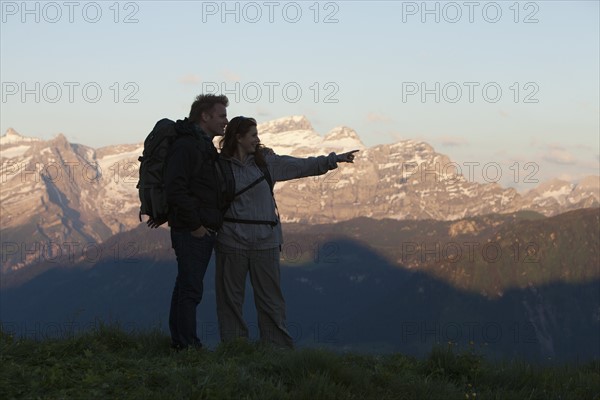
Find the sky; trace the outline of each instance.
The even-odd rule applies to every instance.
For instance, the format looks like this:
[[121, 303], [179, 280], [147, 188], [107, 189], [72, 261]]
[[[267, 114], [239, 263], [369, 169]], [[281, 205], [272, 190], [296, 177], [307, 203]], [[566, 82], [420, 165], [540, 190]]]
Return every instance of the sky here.
[[425, 141], [482, 182], [497, 182], [524, 192], [553, 177], [576, 183], [585, 176], [600, 174], [599, 1], [424, 1], [268, 1], [246, 2], [157, 1], [41, 2], [1, 1], [0, 70], [2, 89], [0, 131], [12, 128], [23, 135], [49, 139], [62, 132], [69, 141], [95, 147], [142, 142], [156, 121], [164, 117], [179, 119], [185, 117], [195, 96], [201, 93], [224, 93], [230, 98], [229, 115], [253, 116], [260, 122], [293, 115], [305, 115], [321, 136], [340, 125], [354, 129], [367, 147], [410, 139]]

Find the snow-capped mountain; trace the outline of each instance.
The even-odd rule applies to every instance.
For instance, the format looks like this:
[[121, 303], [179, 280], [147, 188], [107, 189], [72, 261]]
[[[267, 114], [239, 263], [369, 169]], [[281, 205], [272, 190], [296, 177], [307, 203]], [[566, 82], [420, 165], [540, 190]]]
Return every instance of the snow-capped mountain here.
[[[498, 185], [471, 182], [457, 172], [448, 156], [437, 153], [427, 143], [411, 140], [367, 148], [353, 129], [339, 126], [323, 136], [317, 134], [304, 116], [292, 116], [258, 125], [261, 141], [277, 153], [302, 157], [360, 149], [354, 164], [343, 164], [326, 175], [279, 183], [274, 187], [282, 221], [320, 223], [337, 222], [357, 217], [405, 219], [453, 220], [471, 216], [531, 209], [548, 216], [578, 208], [599, 206], [599, 177], [591, 177], [576, 185], [556, 180], [542, 184], [524, 195]], [[138, 217], [139, 203], [136, 185], [138, 178], [139, 157], [143, 151], [142, 135], [138, 144], [109, 146], [97, 149], [71, 143], [61, 134], [48, 141], [22, 136], [10, 128], [0, 139], [1, 149], [0, 156], [2, 185], [0, 191], [2, 237], [2, 272], [38, 261], [42, 257], [52, 259], [65, 250], [64, 243], [78, 242], [79, 249], [69, 248], [79, 257], [91, 257], [83, 249], [119, 232], [126, 231], [140, 224]]]
[[523, 202], [528, 205], [528, 208], [542, 213], [548, 215], [556, 214], [566, 210], [577, 208], [584, 208], [596, 206], [598, 201], [598, 193], [600, 190], [600, 177], [588, 176], [580, 181], [577, 185], [569, 182], [557, 179], [542, 183], [537, 187], [526, 193], [523, 197]]

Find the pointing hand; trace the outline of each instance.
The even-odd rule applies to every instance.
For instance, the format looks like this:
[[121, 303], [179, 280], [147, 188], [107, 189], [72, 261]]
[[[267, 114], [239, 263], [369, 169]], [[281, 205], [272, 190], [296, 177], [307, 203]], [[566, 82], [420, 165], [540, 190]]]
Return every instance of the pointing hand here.
[[342, 162], [353, 163], [355, 157], [353, 153], [355, 153], [359, 151], [360, 150], [354, 150], [349, 152], [337, 155], [337, 162]]

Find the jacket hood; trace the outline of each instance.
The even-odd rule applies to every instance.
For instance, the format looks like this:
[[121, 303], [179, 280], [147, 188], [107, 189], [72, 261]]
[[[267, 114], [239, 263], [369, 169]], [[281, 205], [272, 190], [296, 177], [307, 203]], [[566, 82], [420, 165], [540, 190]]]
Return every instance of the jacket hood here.
[[248, 154], [246, 160], [243, 162], [239, 161], [237, 158], [233, 157], [229, 157], [222, 155], [221, 157], [226, 160], [231, 162], [241, 167], [244, 167], [253, 163], [254, 161], [254, 155], [252, 154]]

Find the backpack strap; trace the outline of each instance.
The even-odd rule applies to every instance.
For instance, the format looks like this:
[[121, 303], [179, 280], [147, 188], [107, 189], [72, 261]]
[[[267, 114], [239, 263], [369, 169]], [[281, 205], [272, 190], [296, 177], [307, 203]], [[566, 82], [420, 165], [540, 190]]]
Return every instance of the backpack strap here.
[[[277, 221], [253, 220], [240, 219], [228, 217], [224, 217], [224, 221], [237, 223], [248, 224], [269, 225], [273, 227], [278, 224], [279, 216], [278, 209], [273, 194], [273, 181], [266, 165], [258, 166], [262, 173], [260, 177], [239, 191], [234, 193], [230, 189], [225, 193], [233, 193], [228, 199], [226, 208], [224, 210], [225, 213], [236, 197], [244, 193], [263, 181], [266, 180], [269, 186], [275, 206], [277, 217]], [[232, 174], [230, 180], [225, 179], [227, 185], [230, 181], [235, 186], [235, 181], [233, 175], [233, 171], [230, 162], [219, 158], [219, 167], [222, 171], [219, 172], [221, 177], [228, 173]], [[220, 182], [224, 182], [222, 178]]]
[[258, 166], [262, 173], [264, 177], [267, 181], [271, 190], [271, 194], [273, 195], [274, 182], [273, 181], [267, 165], [261, 165], [259, 166]]
[[249, 220], [224, 217], [224, 221], [237, 223], [248, 224], [269, 225], [273, 227], [277, 225], [278, 223], [277, 221], [273, 221], [255, 220]]
[[277, 220], [280, 220], [280, 217], [277, 204], [274, 195], [274, 183], [268, 168], [266, 164], [259, 166], [259, 167], [268, 183], [271, 191], [271, 193], [275, 207], [275, 211], [277, 216]]
[[234, 194], [234, 198], [242, 194], [258, 184], [259, 183], [266, 179], [264, 175], [263, 175], [257, 179], [244, 188]]
[[231, 166], [229, 162], [218, 155], [215, 165], [216, 172], [218, 176], [218, 180], [220, 184], [220, 193], [223, 195], [224, 205], [222, 208], [222, 212], [225, 213], [233, 201], [235, 197], [235, 180]]

